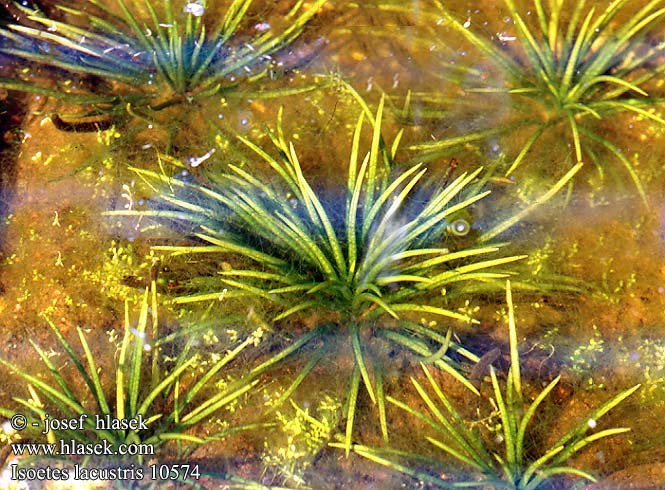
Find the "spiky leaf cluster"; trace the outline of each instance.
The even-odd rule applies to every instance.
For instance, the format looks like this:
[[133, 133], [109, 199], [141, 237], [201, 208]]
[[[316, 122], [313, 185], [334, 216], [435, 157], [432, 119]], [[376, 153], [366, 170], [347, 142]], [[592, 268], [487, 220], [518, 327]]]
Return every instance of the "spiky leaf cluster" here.
[[361, 160], [359, 148], [364, 116], [359, 117], [354, 133], [346, 188], [343, 195], [325, 200], [318, 196], [305, 176], [293, 144], [286, 141], [279, 122], [277, 133], [268, 133], [280, 156], [274, 157], [245, 138], [240, 139], [271, 167], [273, 175], [265, 179], [233, 164], [216, 189], [141, 170], [136, 171], [152, 180], [157, 179], [166, 184], [159, 199], [167, 202], [173, 211], [148, 211], [143, 214], [187, 220], [198, 227], [195, 236], [208, 244], [204, 246], [156, 248], [181, 253], [231, 252], [250, 260], [254, 266], [243, 269], [220, 270], [217, 290], [178, 298], [179, 303], [217, 299], [225, 288], [233, 288], [239, 292], [262, 297], [283, 307], [276, 321], [301, 311], [339, 311], [345, 320], [356, 322], [386, 314], [398, 319], [401, 312], [418, 311], [463, 320], [469, 317], [441, 306], [440, 293], [447, 286], [466, 281], [484, 281], [504, 276], [495, 268], [518, 259], [514, 257], [487, 258], [498, 251], [497, 246], [471, 247], [453, 251], [444, 246], [452, 217], [486, 196], [490, 191], [465, 192], [481, 171], [464, 173], [444, 188], [428, 189], [421, 181], [427, 170], [419, 163], [393, 177], [388, 161], [391, 157], [382, 150], [380, 129], [383, 109], [381, 104], [373, 125], [373, 138], [370, 151]]
[[[80, 418], [83, 422], [83, 428], [69, 426], [50, 430], [45, 434], [49, 443], [55, 444], [59, 439], [92, 445], [106, 441], [119, 457], [142, 463], [145, 455], [118, 452], [120, 447], [129, 444], [144, 444], [158, 450], [169, 441], [177, 441], [185, 447], [192, 447], [223, 438], [231, 433], [256, 427], [257, 425], [238, 426], [201, 437], [187, 432], [256, 386], [256, 381], [242, 380], [231, 384], [213, 394], [206, 393], [207, 385], [216, 379], [216, 375], [256, 339], [253, 335], [191, 379], [188, 375], [199, 370], [199, 356], [192, 353], [192, 343], [187, 344], [176, 357], [169, 370], [159, 355], [158, 320], [158, 302], [154, 282], [150, 297], [146, 289], [137, 321], [133, 322], [126, 303], [124, 327], [115, 363], [111, 370], [112, 397], [103, 384], [104, 374], [95, 359], [82, 328], [76, 327], [83, 355], [79, 355], [56, 326], [47, 318], [48, 324], [58, 341], [59, 347], [73, 367], [73, 379], [68, 379], [46, 351], [35, 342], [30, 342], [50, 374], [50, 379], [43, 379], [25, 368], [1, 358], [0, 363], [27, 382], [30, 399], [15, 396], [14, 400], [35, 417], [43, 421], [47, 417], [69, 419]], [[100, 427], [96, 424], [96, 418], [137, 420], [142, 417], [147, 430], [139, 426], [130, 428]], [[41, 428], [35, 430], [30, 423], [23, 435], [29, 435], [39, 439], [45, 435]], [[0, 406], [0, 415], [9, 419], [19, 412]], [[181, 381], [191, 383], [186, 393], [180, 393]]]
[[[349, 444], [359, 386], [361, 378], [372, 401], [378, 402], [384, 436], [387, 436], [380, 363], [367, 364], [365, 357], [375, 360], [370, 343], [372, 336], [390, 340], [449, 372], [475, 392], [475, 388], [457, 370], [447, 353], [449, 348], [477, 362], [477, 357], [450, 341], [451, 329], [431, 328], [405, 319], [403, 315], [434, 316], [469, 322], [471, 318], [448, 306], [456, 291], [462, 293], [464, 284], [492, 283], [507, 274], [500, 267], [523, 257], [496, 255], [500, 247], [490, 245], [449, 250], [445, 245], [451, 218], [489, 194], [470, 186], [481, 170], [462, 174], [444, 187], [427, 187], [422, 180], [426, 170], [420, 163], [395, 175], [390, 164], [398, 144], [388, 153], [381, 137], [383, 100], [375, 115], [360, 115], [354, 131], [346, 188], [338, 198], [321, 198], [305, 176], [293, 144], [285, 140], [280, 119], [276, 131], [268, 133], [279, 154], [275, 157], [244, 138], [240, 139], [272, 169], [269, 177], [255, 176], [239, 166], [229, 165], [229, 173], [220, 177], [220, 186], [213, 188], [142, 170], [136, 170], [158, 189], [162, 209], [142, 212], [144, 216], [190, 223], [202, 244], [191, 246], [160, 246], [155, 249], [202, 258], [211, 254], [234, 254], [245, 267], [221, 267], [217, 276], [206, 281], [210, 289], [174, 299], [178, 303], [225, 300], [239, 296], [259, 297], [281, 308], [274, 321], [298, 314], [318, 317], [320, 326], [302, 336], [282, 352], [255, 368], [251, 374], [261, 373], [308, 344], [320, 345], [283, 397], [287, 398], [331, 348], [341, 336], [349, 338], [355, 364], [347, 397], [347, 440]], [[361, 156], [360, 143], [365, 117], [371, 118], [372, 140], [368, 154]]]
[[[424, 422], [436, 431], [436, 437], [427, 437], [428, 442], [480, 475], [472, 481], [452, 482], [424, 472], [410, 462], [427, 459], [419, 455], [387, 449], [383, 450], [358, 445], [353, 447], [357, 453], [374, 461], [433, 484], [436, 488], [499, 488], [509, 490], [534, 490], [542, 488], [556, 476], [565, 474], [596, 481], [588, 472], [569, 465], [568, 461], [583, 448], [600, 439], [624, 433], [631, 429], [625, 428], [610, 428], [591, 432], [596, 422], [640, 388], [639, 384], [621, 392], [594, 409], [555, 443], [536, 456], [528, 454], [526, 446], [530, 425], [535, 418], [541, 405], [560, 381], [560, 375], [552, 381], [528, 405], [522, 394], [522, 385], [517, 336], [510, 284], [507, 280], [507, 300], [509, 311], [509, 328], [511, 367], [508, 373], [506, 387], [502, 390], [494, 367], [490, 365], [491, 384], [501, 423], [499, 427], [502, 446], [499, 451], [490, 449], [477, 428], [471, 430], [426, 366], [422, 366], [430, 391], [413, 377], [411, 381], [428, 410], [423, 411], [391, 397], [387, 397], [388, 401]], [[403, 464], [399, 459], [410, 461]]]
[[24, 24], [12, 24], [0, 30], [1, 45], [0, 52], [18, 58], [45, 69], [61, 69], [73, 74], [100, 78], [94, 89], [78, 91], [50, 86], [47, 81], [32, 78], [22, 79], [20, 73], [13, 79], [1, 78], [0, 87], [49, 95], [77, 104], [96, 104], [121, 110], [129, 103], [158, 110], [173, 104], [233, 87], [239, 79], [256, 80], [268, 75], [272, 62], [271, 55], [288, 45], [302, 33], [305, 25], [327, 0], [317, 0], [305, 8], [300, 1], [286, 14], [287, 26], [282, 31], [274, 30], [267, 24], [249, 40], [238, 35], [253, 0], [233, 0], [220, 20], [211, 28], [206, 28], [206, 1], [183, 3], [163, 0], [159, 8], [150, 0], [127, 4], [124, 0], [116, 0], [113, 5], [97, 0], [87, 0], [85, 9], [77, 9], [62, 5], [55, 6], [72, 21], [60, 21], [49, 18], [42, 11], [15, 4], [14, 8], [23, 12]]
[[[577, 2], [533, 0], [531, 18], [512, 0], [505, 0], [507, 11], [516, 28], [515, 37], [500, 41], [491, 39], [477, 29], [471, 19], [460, 20], [437, 0], [437, 15], [442, 16], [453, 31], [469, 42], [484, 57], [500, 69], [499, 74], [487, 80], [487, 74], [471, 67], [465, 73], [464, 87], [470, 93], [477, 92], [481, 99], [492, 93], [508, 94], [514, 103], [511, 107], [523, 110], [515, 121], [504, 125], [412, 146], [434, 157], [450, 147], [529, 127], [530, 133], [507, 171], [507, 175], [512, 173], [550, 130], [557, 125], [567, 126], [576, 161], [590, 160], [600, 167], [605, 164], [598, 150], [608, 152], [620, 162], [646, 202], [646, 196], [639, 178], [632, 164], [617, 145], [594, 126], [594, 122], [618, 113], [632, 113], [663, 126], [665, 121], [650, 109], [665, 101], [646, 92], [649, 83], [658, 80], [665, 68], [661, 61], [664, 54], [662, 41], [650, 39], [663, 24], [665, 9], [661, 0], [651, 0], [628, 14], [628, 0], [619, 0], [602, 9], [587, 6], [585, 1]], [[459, 72], [460, 67], [444, 67], [442, 72], [451, 74]], [[534, 117], [534, 104], [547, 115]], [[495, 82], [503, 79], [503, 85]]]

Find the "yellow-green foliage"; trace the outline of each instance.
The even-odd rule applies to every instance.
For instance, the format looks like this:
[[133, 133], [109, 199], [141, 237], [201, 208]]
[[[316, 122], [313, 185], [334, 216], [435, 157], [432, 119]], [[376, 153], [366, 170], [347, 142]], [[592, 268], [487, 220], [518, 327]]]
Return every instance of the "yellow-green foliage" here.
[[599, 357], [604, 351], [604, 341], [600, 332], [597, 326], [593, 324], [593, 333], [586, 344], [579, 345], [570, 356], [571, 368], [574, 372], [583, 376], [587, 377], [586, 382], [589, 389], [596, 388], [602, 388], [605, 386], [601, 383], [599, 384], [594, 378], [593, 373], [599, 368]]
[[150, 270], [158, 265], [159, 260], [152, 251], [141, 257], [131, 243], [122, 244], [114, 239], [107, 250], [104, 261], [98, 270], [83, 270], [82, 277], [99, 287], [99, 291], [107, 297], [114, 300], [123, 300], [128, 297], [139, 301], [142, 294], [136, 285], [150, 283]]
[[661, 406], [665, 405], [665, 342], [658, 339], [642, 339], [637, 346], [632, 349], [624, 345], [624, 339], [620, 337], [617, 341], [623, 345], [619, 359], [619, 363], [631, 370], [637, 369], [643, 377], [644, 388], [641, 392], [641, 396], [643, 400]]
[[[341, 402], [325, 394], [313, 408], [308, 402], [306, 407], [302, 408], [291, 400], [291, 407], [285, 407], [275, 412], [278, 425], [278, 430], [274, 437], [264, 442], [263, 463], [273, 468], [286, 479], [297, 484], [304, 483], [303, 475], [311, 465], [314, 457], [331, 438], [339, 420], [341, 412]], [[281, 396], [271, 397], [267, 392], [264, 396], [266, 406], [270, 406]]]

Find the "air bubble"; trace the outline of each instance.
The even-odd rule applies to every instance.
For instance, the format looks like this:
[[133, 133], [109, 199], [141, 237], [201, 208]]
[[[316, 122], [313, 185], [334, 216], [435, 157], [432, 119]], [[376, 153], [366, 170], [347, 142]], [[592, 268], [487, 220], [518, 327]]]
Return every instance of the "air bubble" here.
[[449, 226], [449, 230], [453, 235], [458, 236], [467, 236], [471, 229], [471, 226], [467, 220], [461, 219], [457, 219]]
[[191, 2], [187, 3], [184, 7], [184, 12], [188, 13], [196, 17], [201, 17], [204, 13], [205, 7], [201, 1]]

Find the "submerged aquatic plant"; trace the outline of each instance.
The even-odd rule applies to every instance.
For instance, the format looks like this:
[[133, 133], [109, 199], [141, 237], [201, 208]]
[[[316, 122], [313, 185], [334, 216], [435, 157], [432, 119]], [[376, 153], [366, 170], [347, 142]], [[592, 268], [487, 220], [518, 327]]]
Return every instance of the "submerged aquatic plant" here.
[[[297, 338], [293, 344], [251, 371], [256, 376], [308, 346], [314, 347], [311, 357], [281, 399], [287, 399], [318, 363], [329, 356], [336, 345], [345, 344], [353, 354], [353, 368], [346, 397], [346, 439], [350, 443], [359, 388], [362, 382], [372, 402], [378, 404], [382, 433], [387, 437], [381, 361], [388, 349], [372, 347], [377, 338], [396, 343], [456, 377], [475, 393], [477, 389], [455, 369], [453, 351], [475, 362], [477, 357], [451, 341], [451, 329], [421, 325], [408, 318], [428, 316], [471, 323], [471, 317], [450, 307], [456, 296], [464, 293], [465, 283], [490, 285], [508, 273], [500, 268], [523, 257], [498, 255], [499, 246], [491, 245], [446, 249], [448, 230], [457, 215], [490, 193], [472, 186], [481, 170], [459, 176], [444, 187], [428, 187], [421, 182], [426, 170], [420, 163], [394, 176], [390, 163], [397, 148], [398, 137], [390, 152], [384, 148], [381, 136], [383, 99], [375, 116], [360, 115], [354, 130], [346, 189], [339, 198], [318, 196], [304, 174], [295, 149], [284, 137], [280, 116], [276, 133], [268, 133], [279, 154], [275, 157], [244, 138], [240, 139], [270, 166], [273, 174], [265, 180], [231, 164], [229, 173], [219, 177], [220, 186], [212, 188], [144, 170], [136, 170], [157, 190], [162, 209], [131, 213], [124, 211], [108, 213], [114, 215], [136, 214], [194, 224], [196, 237], [207, 244], [188, 246], [159, 246], [154, 249], [179, 254], [203, 255], [230, 253], [245, 259], [246, 268], [222, 267], [215, 278], [208, 278], [208, 290], [176, 298], [177, 303], [226, 300], [238, 296], [259, 297], [282, 308], [273, 320], [278, 321], [297, 315], [314, 315], [318, 326]], [[370, 151], [362, 158], [360, 144], [365, 117], [371, 117], [373, 133]]]
[[[189, 377], [192, 371], [200, 369], [199, 356], [193, 354], [189, 343], [177, 356], [169, 371], [159, 357], [159, 339], [153, 337], [157, 332], [157, 296], [153, 282], [151, 300], [146, 290], [137, 323], [131, 322], [127, 304], [124, 329], [115, 367], [114, 392], [112, 398], [106, 393], [100, 377], [101, 367], [97, 363], [81, 327], [76, 328], [85, 357], [79, 356], [55, 325], [49, 320], [49, 325], [64, 352], [73, 364], [77, 378], [68, 381], [51, 359], [51, 355], [34, 342], [30, 341], [54, 380], [50, 383], [21, 367], [0, 358], [0, 363], [28, 382], [30, 398], [26, 399], [17, 396], [13, 399], [37, 418], [39, 429], [28, 423], [21, 436], [28, 434], [38, 439], [43, 438], [46, 417], [83, 420], [83, 427], [52, 428], [45, 434], [49, 443], [74, 440], [81, 444], [107, 443], [116, 456], [140, 464], [159, 455], [159, 448], [171, 440], [177, 442], [180, 454], [207, 442], [221, 439], [232, 433], [256, 427], [251, 425], [226, 428], [203, 437], [189, 433], [190, 429], [207, 420], [218, 411], [252, 389], [258, 382], [243, 380], [233, 383], [209, 395], [208, 390], [216, 375], [256, 339], [252, 336], [203, 370], [201, 376]], [[142, 421], [145, 426], [96, 428], [96, 416], [104, 420], [122, 419]], [[9, 419], [22, 412], [0, 407], [0, 415]], [[120, 447], [131, 444], [134, 449], [121, 456]], [[83, 400], [80, 385], [88, 390], [90, 397]]]
[[495, 400], [500, 417], [499, 434], [503, 448], [500, 453], [488, 448], [477, 428], [470, 430], [468, 425], [446, 396], [426, 366], [421, 365], [435, 397], [430, 396], [427, 391], [414, 377], [410, 379], [429, 411], [430, 415], [391, 397], [386, 397], [389, 402], [418, 418], [436, 430], [443, 438], [426, 437], [429, 442], [481, 476], [472, 481], [454, 483], [432, 475], [409, 464], [396, 461], [394, 457], [413, 460], [424, 459], [415, 454], [386, 449], [377, 449], [358, 445], [354, 446], [354, 451], [367, 458], [442, 488], [460, 487], [469, 488], [501, 488], [519, 490], [536, 490], [557, 475], [565, 474], [582, 477], [595, 482], [595, 478], [587, 472], [567, 465], [567, 461], [584, 447], [600, 439], [627, 432], [629, 428], [609, 428], [588, 434], [596, 426], [599, 419], [639, 389], [639, 384], [618, 394], [595, 409], [578, 424], [566, 433], [540, 456], [531, 456], [526, 447], [529, 425], [537, 414], [538, 408], [560, 381], [559, 375], [543, 389], [527, 407], [523, 394], [516, 331], [510, 285], [507, 280], [507, 302], [509, 310], [509, 331], [511, 364], [503, 393], [494, 368], [490, 366], [491, 381]]
[[[508, 14], [516, 25], [516, 37], [499, 42], [486, 37], [475, 29], [473, 20], [460, 21], [437, 0], [438, 12], [448, 25], [502, 71], [490, 80], [504, 80], [503, 86], [488, 85], [487, 74], [473, 67], [464, 71], [464, 89], [471, 93], [476, 92], [482, 97], [492, 93], [508, 94], [518, 113], [517, 120], [503, 125], [416, 145], [412, 148], [434, 157], [451, 147], [526, 128], [531, 131], [505, 174], [510, 175], [555, 126], [567, 125], [577, 163], [587, 158], [595, 164], [602, 176], [606, 166], [604, 152], [619, 161], [632, 180], [642, 198], [646, 202], [645, 191], [632, 163], [619, 147], [595, 123], [621, 113], [631, 113], [665, 127], [665, 120], [651, 109], [664, 102], [664, 98], [654, 98], [647, 93], [650, 82], [656, 82], [665, 70], [663, 62], [663, 40], [650, 40], [649, 35], [664, 21], [665, 11], [660, 0], [649, 1], [632, 12], [626, 12], [627, 0], [617, 0], [604, 9], [586, 8], [586, 2], [549, 1], [533, 0], [534, 15], [527, 18], [513, 0], [505, 0]], [[452, 66], [444, 71], [459, 82], [460, 67]], [[534, 112], [543, 112], [542, 116], [533, 116]]]
[[152, 0], [142, 0], [129, 5], [123, 0], [115, 0], [113, 8], [100, 0], [86, 0], [86, 9], [80, 10], [57, 4], [55, 8], [80, 23], [52, 20], [38, 9], [13, 4], [22, 14], [22, 24], [12, 24], [0, 30], [0, 52], [29, 62], [32, 66], [44, 69], [59, 69], [81, 77], [93, 76], [97, 78], [90, 88], [73, 88], [59, 82], [54, 88], [49, 82], [49, 77], [40, 77], [31, 69], [22, 70], [13, 78], [0, 78], [0, 87], [47, 95], [76, 105], [94, 106], [96, 114], [147, 111], [146, 115], [173, 105], [234, 88], [240, 79], [256, 80], [270, 75], [273, 62], [271, 56], [294, 41], [326, 0], [317, 0], [305, 6], [299, 0], [284, 18], [288, 23], [281, 32], [266, 24], [248, 41], [237, 34], [254, 0], [233, 0], [222, 17], [213, 28], [206, 28], [204, 21], [208, 8], [204, 0], [182, 4], [178, 11], [170, 0], [163, 0], [161, 8], [156, 8]]

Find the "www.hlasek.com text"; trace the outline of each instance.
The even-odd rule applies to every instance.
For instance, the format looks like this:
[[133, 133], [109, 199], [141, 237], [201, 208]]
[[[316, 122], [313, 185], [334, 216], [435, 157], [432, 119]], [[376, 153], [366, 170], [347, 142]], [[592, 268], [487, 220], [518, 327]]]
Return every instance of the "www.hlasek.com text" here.
[[150, 456], [154, 455], [154, 448], [152, 444], [142, 443], [119, 444], [115, 445], [106, 440], [96, 443], [82, 443], [74, 439], [67, 440], [63, 439], [55, 443], [12, 443], [11, 448], [14, 456], [86, 456]]

